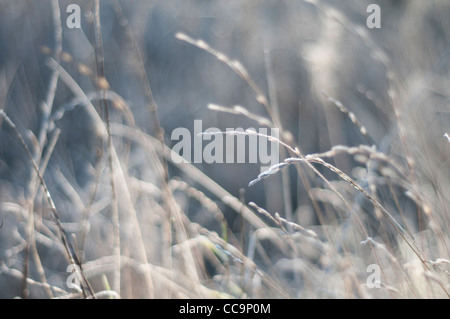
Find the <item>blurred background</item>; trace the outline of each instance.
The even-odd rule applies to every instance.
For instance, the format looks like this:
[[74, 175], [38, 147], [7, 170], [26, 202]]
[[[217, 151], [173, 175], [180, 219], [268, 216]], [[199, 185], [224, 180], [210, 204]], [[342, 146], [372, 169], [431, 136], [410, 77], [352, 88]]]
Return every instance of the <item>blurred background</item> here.
[[[129, 1], [101, 1], [100, 13], [105, 75], [111, 90], [120, 96], [133, 115], [133, 121], [122, 113], [120, 107], [111, 107], [111, 122], [130, 124], [155, 137], [154, 117], [149, 110], [142, 73], [143, 65], [154, 99], [167, 146], [174, 146], [169, 136], [176, 127], [187, 127], [192, 133], [194, 120], [202, 120], [204, 129], [214, 127], [221, 129], [258, 127], [257, 123], [245, 116], [214, 111], [207, 108], [209, 103], [230, 107], [238, 104], [257, 116], [269, 117], [248, 83], [216, 57], [175, 37], [177, 31], [202, 40], [231, 59], [241, 63], [272, 105], [278, 108], [283, 130], [292, 134], [291, 145], [298, 146], [303, 154], [324, 152], [336, 145], [357, 146], [363, 144], [372, 145], [407, 169], [414, 165], [416, 188], [426, 199], [426, 205], [418, 205], [399, 181], [393, 192], [386, 183], [380, 183], [379, 195], [394, 212], [401, 206], [414, 233], [428, 228], [424, 211], [427, 207], [448, 222], [450, 167], [450, 145], [442, 135], [450, 130], [449, 92], [450, 20], [450, 3], [444, 0], [322, 1], [261, 0], [255, 1], [182, 0], [156, 1], [133, 0]], [[56, 127], [60, 132], [45, 172], [45, 180], [68, 231], [79, 234], [81, 217], [96, 190], [93, 206], [98, 213], [90, 225], [86, 243], [86, 259], [91, 260], [107, 255], [111, 245], [108, 212], [111, 201], [106, 159], [97, 125], [84, 107], [69, 107], [77, 105], [76, 96], [64, 81], [58, 81], [50, 114], [68, 109], [48, 132], [44, 155]], [[55, 4], [50, 1], [4, 1], [0, 1], [0, 106], [16, 125], [33, 154], [38, 154], [40, 134], [53, 73], [42, 47], [55, 48]], [[26, 210], [32, 198], [34, 210], [45, 221], [50, 219], [45, 199], [40, 192], [34, 201], [33, 169], [13, 130], [3, 120], [0, 133], [0, 218], [4, 221], [0, 233], [0, 260], [10, 269], [22, 271], [26, 241]], [[235, 197], [254, 202], [271, 212], [311, 228], [320, 224], [309, 188], [302, 182], [295, 167], [287, 168], [284, 177], [289, 185], [283, 187], [282, 174], [275, 174], [249, 188], [248, 183], [260, 174], [260, 164], [203, 164], [194, 165]], [[70, 54], [76, 62], [60, 63], [88, 97], [97, 94], [92, 82], [75, 64], [81, 63], [96, 72], [92, 5], [90, 1], [62, 1], [58, 3], [61, 25], [62, 50]], [[114, 138], [120, 159], [126, 164], [128, 174], [137, 179], [149, 181], [162, 190], [156, 167], [147, 160], [145, 150]], [[58, 287], [65, 278], [66, 260], [53, 252], [59, 250], [45, 241], [53, 236], [44, 233], [43, 237], [37, 237], [42, 262], [51, 282]], [[169, 162], [169, 176], [180, 178], [203, 191], [225, 214], [231, 231], [238, 237], [242, 230], [241, 219], [206, 187]], [[182, 192], [174, 194], [190, 220], [220, 233], [220, 226]], [[368, 178], [361, 175], [361, 164], [353, 156], [344, 153], [330, 159], [331, 163], [363, 184]], [[0, 297], [9, 298], [21, 295], [21, 279], [0, 272]], [[366, 27], [367, 5], [377, 3], [381, 9], [381, 29], [370, 29]], [[81, 29], [66, 28], [68, 4], [78, 4], [81, 9]], [[370, 143], [348, 116], [341, 112], [322, 92], [341, 102], [370, 135]], [[140, 214], [153, 210], [152, 202], [136, 196], [132, 198]], [[324, 182], [309, 171], [305, 175], [314, 189], [324, 187]], [[351, 201], [362, 202], [360, 196], [336, 182]], [[338, 180], [335, 174], [318, 167], [326, 178]], [[359, 203], [374, 219], [375, 213], [369, 204]], [[317, 205], [326, 211], [334, 205], [326, 200]], [[29, 276], [38, 280], [40, 275], [32, 265]], [[94, 104], [101, 117], [105, 116], [97, 100]], [[160, 236], [149, 229], [148, 241]], [[37, 287], [31, 296], [44, 296]], [[155, 248], [148, 248], [148, 255], [156, 256]], [[135, 42], [140, 52], [141, 63], [134, 47]]]

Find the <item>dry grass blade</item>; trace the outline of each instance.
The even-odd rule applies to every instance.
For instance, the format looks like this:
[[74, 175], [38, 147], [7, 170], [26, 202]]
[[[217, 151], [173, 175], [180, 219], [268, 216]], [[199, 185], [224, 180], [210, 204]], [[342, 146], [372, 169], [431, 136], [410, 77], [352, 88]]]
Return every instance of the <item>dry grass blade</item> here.
[[[42, 123], [38, 138], [41, 153], [42, 152], [45, 142], [47, 132], [49, 128], [50, 123], [49, 118], [52, 112], [57, 86], [59, 75], [58, 70], [52, 70], [52, 74], [48, 85], [48, 89], [46, 98], [41, 108], [43, 112], [42, 117]], [[55, 41], [53, 52], [57, 61], [58, 61], [62, 51], [62, 30], [59, 4], [57, 0], [51, 0], [54, 29], [54, 43]]]
[[228, 113], [240, 115], [243, 115], [250, 119], [255, 121], [262, 126], [273, 127], [274, 125], [271, 121], [265, 118], [266, 117], [259, 116], [250, 112], [242, 106], [236, 105], [230, 108], [231, 107], [226, 107], [215, 104], [208, 104], [208, 108], [211, 110]]
[[253, 202], [250, 202], [249, 205], [255, 209], [261, 214], [267, 217], [271, 220], [282, 229], [285, 233], [289, 233], [285, 226], [286, 225], [287, 227], [292, 229], [312, 238], [317, 239], [318, 237], [316, 233], [313, 230], [307, 229], [296, 223], [287, 220], [281, 217], [280, 217], [278, 213], [276, 213], [274, 218], [269, 212], [268, 212], [264, 209], [260, 207]]
[[[118, 0], [113, 0], [113, 8], [120, 22], [120, 26], [124, 28], [127, 37], [133, 46], [138, 66], [138, 70], [140, 78], [144, 86], [144, 95], [147, 101], [147, 107], [152, 118], [155, 135], [161, 145], [165, 145], [164, 138], [164, 131], [161, 125], [157, 110], [158, 106], [153, 97], [153, 95], [139, 47], [133, 32]], [[168, 186], [169, 177], [167, 164], [167, 160], [163, 157], [160, 158], [163, 170], [161, 176], [164, 183], [165, 190], [168, 194], [165, 195], [169, 197], [171, 196]]]
[[376, 149], [375, 145], [370, 146], [364, 145], [360, 145], [356, 147], [350, 147], [343, 145], [336, 145], [331, 148], [331, 150], [325, 152], [319, 153], [309, 154], [310, 157], [316, 157], [320, 158], [327, 157], [333, 157], [340, 153], [344, 152], [350, 155], [355, 155], [362, 154], [370, 156], [370, 160], [377, 160], [382, 161], [393, 167], [402, 177], [407, 178], [407, 172], [403, 169], [399, 163], [398, 163], [392, 158], [381, 152]]
[[[93, 291], [82, 270], [82, 266], [77, 256], [76, 252], [74, 248], [69, 240], [68, 236], [61, 224], [58, 213], [52, 198], [44, 180], [35, 161], [34, 160], [32, 155], [22, 136], [18, 130], [16, 126], [6, 114], [3, 110], [0, 110], [0, 115], [8, 124], [13, 130], [19, 141], [21, 145], [24, 149], [32, 164], [34, 171], [35, 171], [44, 190], [44, 193], [50, 207], [52, 214], [52, 216], [58, 228], [60, 235], [61, 240], [66, 250], [68, 256], [72, 264], [76, 265], [80, 267], [80, 271], [83, 281], [87, 288], [91, 296], [95, 296], [94, 295]], [[82, 285], [84, 295], [84, 286]]]
[[115, 170], [113, 165], [112, 152], [112, 139], [110, 131], [110, 120], [108, 100], [106, 98], [106, 91], [109, 87], [109, 85], [105, 78], [103, 49], [101, 28], [100, 19], [100, 5], [99, 0], [93, 0], [94, 14], [95, 54], [98, 78], [98, 86], [101, 91], [101, 103], [105, 112], [106, 127], [108, 136], [108, 149], [107, 153], [110, 175], [110, 179], [112, 195], [112, 201], [111, 205], [112, 217], [114, 228], [114, 253], [117, 257], [116, 270], [114, 274], [113, 289], [120, 294], [120, 281], [121, 283], [120, 262], [121, 251], [120, 244], [120, 220], [118, 208], [116, 189], [114, 180]]
[[352, 122], [354, 124], [357, 126], [360, 132], [365, 138], [370, 145], [376, 145], [376, 143], [372, 137], [369, 134], [366, 128], [359, 122], [354, 113], [349, 111], [341, 102], [330, 96], [324, 92], [321, 93], [326, 97], [328, 101], [332, 102], [339, 110], [341, 112], [347, 116]]
[[[49, 285], [48, 283], [45, 283], [34, 280], [30, 278], [26, 278], [27, 282], [29, 285], [33, 285], [44, 288], [45, 289], [49, 289], [54, 293], [58, 294], [62, 296], [66, 296], [67, 292], [64, 290], [56, 286]], [[0, 263], [0, 274], [5, 274], [15, 278], [20, 279], [24, 277], [24, 274], [23, 274], [19, 271], [15, 269], [8, 268], [5, 263], [2, 260]]]
[[183, 33], [178, 32], [175, 37], [180, 40], [186, 42], [199, 48], [209, 53], [214, 56], [220, 61], [226, 64], [238, 75], [244, 80], [245, 80], [255, 93], [256, 95], [256, 100], [262, 105], [263, 105], [267, 112], [274, 122], [277, 127], [281, 127], [280, 123], [276, 119], [271, 108], [267, 99], [262, 91], [256, 84], [249, 75], [247, 71], [242, 64], [238, 61], [232, 60], [224, 54], [216, 50], [210, 46], [203, 40], [196, 40]]
[[[32, 172], [28, 185], [28, 193], [31, 194], [28, 200], [30, 212], [28, 216], [27, 225], [28, 232], [27, 237], [28, 246], [25, 251], [24, 269], [23, 273], [24, 277], [23, 281], [22, 294], [24, 298], [28, 298], [27, 280], [29, 269], [29, 257], [31, 252], [37, 267], [37, 270], [43, 283], [46, 283], [45, 271], [42, 266], [39, 255], [37, 251], [34, 234], [35, 230], [34, 220], [33, 205], [39, 185], [35, 171]], [[43, 154], [45, 144], [50, 126], [49, 118], [53, 108], [59, 75], [57, 70], [53, 70], [49, 81], [45, 99], [41, 104], [42, 118], [39, 132], [37, 137], [35, 143], [35, 147], [33, 151], [34, 159], [38, 164]], [[62, 31], [59, 6], [58, 1], [54, 0], [51, 2], [52, 12], [52, 18], [54, 29], [54, 52], [57, 57], [62, 49]], [[48, 296], [52, 298], [52, 291], [46, 286], [44, 286]], [[52, 153], [53, 149], [51, 146], [47, 152], [48, 157]]]
[[277, 138], [273, 136], [268, 135], [256, 132], [257, 131], [250, 129], [248, 129], [244, 131], [245, 132], [232, 130], [224, 132], [220, 131], [214, 132], [203, 132], [199, 133], [199, 136], [208, 135], [239, 135], [256, 136], [260, 137], [267, 138], [269, 142], [275, 142], [285, 147], [292, 152], [296, 153], [298, 150], [292, 147], [286, 143]]

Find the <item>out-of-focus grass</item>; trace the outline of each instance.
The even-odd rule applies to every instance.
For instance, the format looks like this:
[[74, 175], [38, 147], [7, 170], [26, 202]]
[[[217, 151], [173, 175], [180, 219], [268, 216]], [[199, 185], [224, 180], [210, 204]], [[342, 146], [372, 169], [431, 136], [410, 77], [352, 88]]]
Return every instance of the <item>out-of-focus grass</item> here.
[[[380, 1], [382, 29], [366, 28], [367, 4], [377, 1], [196, 1], [102, 1], [99, 8], [100, 28], [93, 28], [97, 17], [89, 1], [5, 1], [0, 6], [0, 101], [2, 110], [0, 140], [0, 297], [59, 298], [92, 297], [85, 281], [81, 290], [67, 286], [74, 279], [67, 267], [76, 259], [97, 298], [428, 298], [449, 297], [449, 226], [450, 144], [444, 134], [449, 131], [449, 5], [444, 1]], [[282, 163], [258, 178], [259, 164], [179, 164], [172, 162], [170, 133], [179, 126], [192, 130], [195, 119], [203, 119], [203, 128], [245, 128], [271, 125], [281, 129]], [[67, 7], [71, 2], [81, 5], [82, 29], [66, 28]], [[44, 180], [56, 209], [53, 214], [40, 179], [24, 149], [28, 149]], [[369, 267], [374, 263], [380, 268], [380, 288], [371, 288]], [[95, 41], [101, 31], [102, 51]], [[55, 222], [55, 211], [64, 231]], [[60, 236], [66, 236], [69, 244], [65, 246]]]

